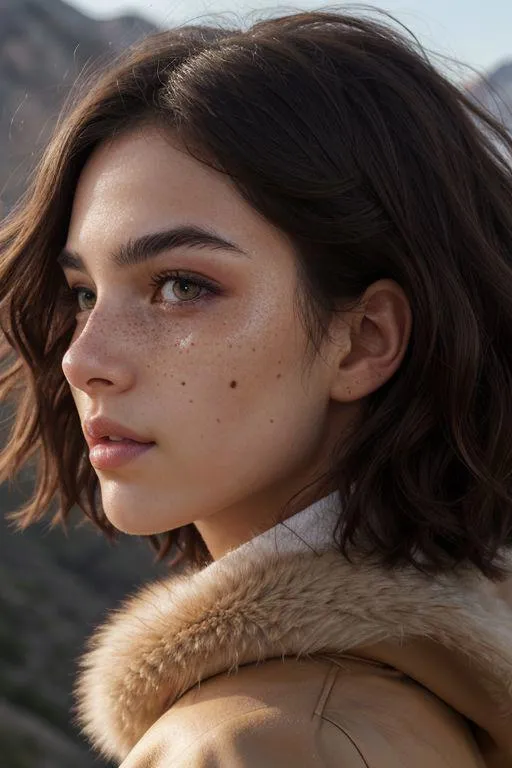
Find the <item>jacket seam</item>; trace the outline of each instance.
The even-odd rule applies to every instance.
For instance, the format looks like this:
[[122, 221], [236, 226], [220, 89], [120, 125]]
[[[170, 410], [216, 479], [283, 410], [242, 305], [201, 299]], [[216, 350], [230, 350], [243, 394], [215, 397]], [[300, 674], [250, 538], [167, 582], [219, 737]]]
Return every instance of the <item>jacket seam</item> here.
[[329, 670], [317, 704], [314, 710], [314, 715], [321, 716], [327, 699], [332, 689], [339, 671], [339, 669], [336, 665], [332, 664]]
[[345, 659], [366, 665], [366, 666], [377, 667], [381, 669], [391, 669], [399, 672], [395, 667], [387, 663], [374, 659], [372, 659], [347, 652], [341, 652], [333, 655], [323, 654], [316, 654], [316, 657], [321, 658], [343, 669], [344, 669], [343, 660]]
[[338, 723], [332, 720], [326, 715], [322, 714], [321, 716], [323, 720], [327, 721], [343, 734], [347, 738], [354, 748], [361, 759], [363, 763], [365, 768], [370, 768], [370, 767], [359, 747], [352, 736]]

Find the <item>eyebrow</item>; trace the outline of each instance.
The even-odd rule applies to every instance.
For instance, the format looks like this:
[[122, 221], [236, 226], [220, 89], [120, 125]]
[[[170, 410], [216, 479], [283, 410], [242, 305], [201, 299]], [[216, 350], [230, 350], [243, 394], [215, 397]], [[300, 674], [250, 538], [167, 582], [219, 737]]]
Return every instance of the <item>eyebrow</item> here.
[[[225, 239], [218, 235], [196, 226], [181, 226], [164, 231], [147, 234], [135, 239], [131, 239], [117, 248], [110, 256], [110, 260], [116, 267], [123, 268], [141, 264], [163, 252], [182, 247], [193, 247], [210, 248], [216, 250], [226, 250], [241, 255], [249, 257], [249, 254], [234, 243]], [[85, 264], [82, 258], [76, 251], [64, 247], [57, 258], [57, 263], [62, 267], [86, 272]]]

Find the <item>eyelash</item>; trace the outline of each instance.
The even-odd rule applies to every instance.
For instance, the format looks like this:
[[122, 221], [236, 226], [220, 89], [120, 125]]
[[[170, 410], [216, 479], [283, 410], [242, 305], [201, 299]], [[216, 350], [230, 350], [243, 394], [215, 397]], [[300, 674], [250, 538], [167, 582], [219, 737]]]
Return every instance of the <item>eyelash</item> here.
[[[165, 270], [158, 273], [151, 278], [150, 284], [156, 288], [162, 288], [165, 283], [172, 281], [182, 281], [205, 289], [209, 295], [205, 295], [189, 300], [185, 299], [176, 301], [177, 305], [194, 304], [203, 300], [207, 300], [215, 295], [219, 295], [221, 291], [215, 284], [204, 278], [197, 275], [179, 270]], [[77, 307], [80, 312], [88, 310], [81, 310], [78, 304], [78, 297], [80, 292], [84, 291], [92, 293], [91, 289], [81, 286], [76, 286], [68, 289], [66, 300], [69, 304]], [[172, 302], [163, 301], [162, 303], [172, 306]]]

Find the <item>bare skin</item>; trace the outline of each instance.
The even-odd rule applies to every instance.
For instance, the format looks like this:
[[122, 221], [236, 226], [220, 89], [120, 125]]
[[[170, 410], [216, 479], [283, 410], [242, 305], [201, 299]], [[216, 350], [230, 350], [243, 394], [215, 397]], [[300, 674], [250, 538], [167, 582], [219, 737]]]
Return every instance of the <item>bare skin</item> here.
[[[356, 421], [363, 399], [393, 375], [404, 357], [412, 323], [410, 307], [403, 290], [391, 280], [376, 281], [366, 292], [362, 310], [333, 318], [330, 336], [310, 366], [304, 367], [308, 339], [294, 302], [298, 279], [295, 252], [287, 237], [252, 209], [240, 196], [228, 178], [198, 162], [154, 128], [145, 126], [119, 137], [95, 150], [81, 175], [74, 200], [66, 247], [81, 256], [85, 269], [64, 268], [70, 287], [81, 287], [75, 333], [62, 362], [82, 424], [87, 416], [103, 414], [157, 443], [149, 452], [114, 470], [97, 470], [106, 517], [121, 531], [139, 535], [160, 533], [194, 522], [214, 559], [276, 524], [282, 505], [324, 469], [340, 432]], [[110, 255], [131, 239], [185, 225], [201, 227], [228, 240], [244, 253], [202, 245], [167, 249], [143, 263], [122, 268], [111, 263]], [[161, 270], [182, 270], [192, 283], [169, 278], [158, 288], [150, 280]], [[220, 292], [213, 293], [193, 283], [194, 276], [206, 277]], [[301, 499], [300, 509], [319, 498], [314, 489]]]

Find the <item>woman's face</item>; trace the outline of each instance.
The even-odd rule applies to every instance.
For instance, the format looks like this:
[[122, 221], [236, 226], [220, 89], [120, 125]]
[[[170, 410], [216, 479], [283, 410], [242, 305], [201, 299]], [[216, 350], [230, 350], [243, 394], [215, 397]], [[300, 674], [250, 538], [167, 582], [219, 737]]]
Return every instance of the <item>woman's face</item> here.
[[[104, 511], [114, 527], [132, 534], [155, 534], [195, 521], [208, 544], [208, 526], [217, 520], [244, 541], [263, 523], [262, 531], [283, 503], [305, 484], [329, 450], [330, 386], [334, 358], [327, 353], [305, 368], [307, 337], [296, 311], [297, 261], [289, 241], [241, 198], [229, 178], [201, 164], [150, 126], [134, 130], [98, 148], [87, 163], [77, 186], [66, 247], [83, 261], [83, 269], [64, 267], [68, 285], [83, 288], [77, 299], [77, 327], [62, 363], [81, 421], [96, 415], [107, 416], [156, 444], [151, 449], [116, 469], [97, 469]], [[232, 243], [233, 247], [191, 241], [167, 246], [137, 264], [119, 266], [112, 261], [113, 254], [127, 255], [127, 246], [140, 237], [187, 227], [200, 229]], [[190, 282], [167, 276], [158, 288], [151, 280], [166, 269], [185, 272]], [[211, 283], [211, 289], [194, 283], [195, 278]], [[139, 249], [147, 257], [152, 249], [147, 244]]]

